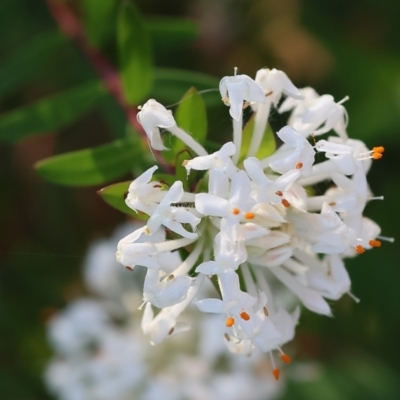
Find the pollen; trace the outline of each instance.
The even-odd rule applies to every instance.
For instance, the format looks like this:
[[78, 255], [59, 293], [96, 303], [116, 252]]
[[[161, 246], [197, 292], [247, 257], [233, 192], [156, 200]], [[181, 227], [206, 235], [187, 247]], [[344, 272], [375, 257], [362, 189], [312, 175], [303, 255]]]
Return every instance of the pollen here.
[[381, 241], [377, 240], [370, 240], [369, 243], [370, 246], [373, 247], [381, 247]]
[[272, 371], [272, 373], [275, 379], [278, 380], [279, 380], [280, 374], [280, 370], [278, 368], [274, 368]]
[[365, 252], [365, 248], [363, 246], [359, 245], [358, 244], [355, 248], [356, 252], [359, 254], [363, 254]]
[[250, 319], [250, 315], [244, 311], [240, 313], [240, 316], [243, 320], [248, 321]]
[[371, 150], [375, 153], [379, 153], [382, 154], [385, 150], [386, 149], [382, 146], [377, 146], [379, 147], [375, 147]]
[[247, 212], [244, 214], [244, 218], [247, 219], [254, 219], [255, 215], [255, 214], [251, 212]]
[[286, 364], [290, 364], [292, 360], [291, 361], [291, 357], [284, 353], [282, 353], [280, 357], [281, 357], [282, 361]]
[[303, 167], [303, 163], [299, 162], [297, 163], [295, 168], [297, 169], [301, 169]]
[[290, 207], [290, 202], [288, 200], [284, 199], [283, 198], [281, 202], [283, 206], [287, 208]]
[[232, 210], [232, 214], [237, 215], [240, 213], [240, 209], [236, 208], [233, 208]]
[[283, 196], [283, 195], [282, 191], [278, 190], [275, 194], [278, 196]]
[[233, 326], [235, 321], [234, 318], [230, 317], [229, 316], [226, 320], [226, 327], [231, 327]]

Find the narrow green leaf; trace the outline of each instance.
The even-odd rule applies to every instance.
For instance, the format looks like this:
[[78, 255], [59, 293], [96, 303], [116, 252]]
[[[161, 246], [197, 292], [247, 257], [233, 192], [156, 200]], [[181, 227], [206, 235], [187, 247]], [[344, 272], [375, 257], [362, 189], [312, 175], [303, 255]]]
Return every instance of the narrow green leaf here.
[[150, 36], [142, 19], [136, 7], [133, 2], [124, 1], [119, 11], [117, 22], [117, 36], [120, 66], [124, 93], [127, 100], [130, 104], [139, 104], [148, 97], [153, 85], [152, 53]]
[[[203, 144], [207, 135], [207, 114], [205, 104], [201, 96], [193, 86], [184, 95], [175, 113], [175, 118], [177, 125], [194, 137], [199, 142]], [[175, 165], [175, 159], [178, 153], [179, 153], [188, 147], [179, 139], [172, 135], [167, 145], [170, 149], [163, 152], [164, 158]]]
[[102, 198], [105, 202], [114, 208], [124, 213], [139, 219], [146, 221], [149, 217], [145, 214], [137, 213], [126, 205], [125, 200], [131, 181], [122, 182], [110, 185], [104, 188], [97, 192]]
[[131, 181], [126, 181], [110, 185], [102, 189], [97, 192], [107, 204], [111, 205], [114, 208], [124, 213], [135, 217], [138, 215], [135, 211], [131, 209], [126, 205], [125, 200]]
[[85, 25], [89, 40], [94, 46], [100, 47], [109, 40], [110, 40], [115, 32], [115, 23], [117, 4], [116, 0], [83, 0], [83, 7], [85, 15]]
[[[268, 124], [265, 130], [262, 142], [258, 151], [256, 155], [257, 158], [261, 159], [265, 158], [274, 153], [276, 147], [275, 136], [269, 124]], [[253, 133], [254, 127], [254, 114], [253, 114], [243, 129], [242, 144], [240, 155], [239, 159], [242, 160], [246, 157], [250, 144]]]
[[191, 86], [196, 87], [198, 91], [202, 91], [207, 90], [207, 92], [202, 94], [207, 106], [213, 106], [222, 104], [218, 88], [219, 86], [219, 79], [206, 74], [183, 70], [166, 68], [155, 68], [155, 79], [153, 89], [151, 93], [152, 97], [167, 104], [178, 102]]
[[96, 148], [86, 149], [51, 157], [38, 162], [35, 166], [36, 169], [41, 176], [49, 181], [63, 185], [74, 186], [82, 186], [103, 184], [122, 175], [130, 170], [138, 161], [142, 150], [139, 142], [129, 139], [122, 139]]
[[54, 96], [41, 100], [30, 106], [12, 111], [0, 116], [0, 140], [14, 143], [25, 136], [46, 133], [62, 127], [75, 120], [79, 116], [92, 107], [106, 94], [104, 87], [98, 82], [91, 82]]
[[169, 51], [170, 50], [179, 47], [188, 43], [198, 36], [198, 25], [194, 22], [189, 20], [174, 18], [158, 18], [154, 19], [146, 19], [146, 25], [149, 31], [153, 44], [161, 50]]
[[58, 32], [53, 31], [36, 36], [27, 43], [15, 51], [9, 58], [5, 60], [0, 67], [0, 97], [4, 95], [24, 84], [29, 77], [36, 71], [59, 49], [66, 43], [66, 39]]

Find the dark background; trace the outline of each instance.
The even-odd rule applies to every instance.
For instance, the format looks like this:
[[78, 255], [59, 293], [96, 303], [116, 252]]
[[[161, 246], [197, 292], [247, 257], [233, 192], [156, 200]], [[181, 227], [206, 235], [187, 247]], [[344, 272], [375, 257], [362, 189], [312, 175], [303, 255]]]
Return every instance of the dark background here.
[[[232, 73], [234, 65], [242, 72], [252, 76], [263, 66], [284, 70], [298, 87], [311, 85], [321, 94], [330, 93], [338, 100], [349, 94], [350, 99], [345, 105], [350, 115], [349, 136], [366, 141], [367, 146], [383, 145], [386, 150], [383, 159], [374, 163], [368, 178], [374, 195], [385, 195], [385, 200], [368, 203], [365, 214], [379, 223], [384, 235], [400, 238], [398, 198], [400, 194], [399, 168], [400, 152], [399, 130], [400, 122], [400, 3], [395, 0], [307, 0], [216, 1], [212, 0], [172, 1], [141, 0], [136, 3], [144, 15], [184, 17], [198, 22], [200, 38], [182, 48], [170, 50], [160, 45], [154, 49], [156, 65], [201, 71], [219, 77]], [[84, 292], [80, 277], [80, 269], [87, 246], [93, 238], [109, 234], [126, 217], [105, 204], [96, 194], [97, 187], [74, 189], [45, 182], [32, 168], [35, 162], [51, 155], [106, 143], [116, 136], [107, 124], [101, 108], [96, 108], [61, 130], [27, 138], [14, 145], [0, 142], [0, 262], [0, 398], [7, 400], [49, 399], [41, 381], [42, 370], [51, 355], [45, 336], [45, 323], [50, 315]], [[398, 393], [400, 346], [400, 267], [398, 246], [396, 241], [346, 262], [353, 282], [352, 292], [362, 300], [358, 305], [346, 296], [332, 306], [336, 318], [329, 319], [303, 311], [296, 339], [296, 361], [320, 361], [327, 373], [320, 382], [312, 385], [290, 384], [288, 395], [292, 399], [395, 399]], [[95, 78], [93, 67], [72, 43], [67, 43], [31, 75], [24, 85], [13, 89], [0, 99], [0, 114]], [[0, 65], [34, 36], [57, 28], [43, 0], [2, 0], [0, 4]], [[211, 112], [208, 137], [217, 138], [227, 119], [226, 110]], [[106, 48], [108, 59], [115, 62], [115, 49], [111, 41]], [[68, 2], [78, 15], [82, 12], [80, 1]]]

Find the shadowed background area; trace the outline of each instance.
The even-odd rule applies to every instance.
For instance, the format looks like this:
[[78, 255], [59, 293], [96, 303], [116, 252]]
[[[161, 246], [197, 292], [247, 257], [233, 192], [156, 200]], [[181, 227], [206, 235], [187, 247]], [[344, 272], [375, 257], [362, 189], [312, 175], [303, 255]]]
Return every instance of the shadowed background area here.
[[[0, 397], [5, 400], [50, 399], [42, 383], [42, 372], [51, 355], [46, 339], [46, 321], [68, 302], [86, 293], [79, 273], [88, 244], [95, 238], [110, 234], [126, 217], [106, 204], [96, 193], [105, 184], [77, 187], [57, 185], [44, 180], [34, 168], [35, 163], [50, 156], [101, 145], [125, 137], [128, 115], [104, 89], [97, 86], [96, 66], [76, 44], [61, 33], [49, 8], [54, 3], [66, 3], [75, 16], [85, 22], [88, 39], [114, 66], [118, 65], [116, 43], [116, 16], [118, 5], [116, 0], [100, 33], [88, 15], [92, 1], [3, 0], [0, 5], [0, 194], [1, 258], [0, 281]], [[349, 136], [365, 141], [368, 147], [383, 145], [386, 150], [383, 160], [375, 162], [369, 174], [370, 187], [375, 195], [385, 195], [385, 201], [372, 201], [364, 213], [381, 225], [383, 235], [400, 238], [397, 197], [400, 193], [399, 171], [400, 143], [398, 136], [400, 117], [400, 31], [398, 27], [400, 3], [394, 0], [370, 1], [362, 0], [276, 0], [222, 1], [202, 0], [163, 2], [152, 0], [134, 2], [149, 22], [154, 51], [154, 64], [160, 68], [176, 68], [208, 74], [218, 78], [232, 73], [234, 67], [251, 76], [262, 66], [284, 70], [298, 88], [313, 85], [319, 94], [330, 93], [338, 101], [348, 95], [351, 99], [344, 104], [349, 114]], [[294, 346], [296, 360], [320, 362], [325, 372], [316, 383], [289, 383], [285, 397], [293, 399], [394, 399], [398, 393], [400, 348], [397, 343], [400, 334], [399, 251], [395, 242], [345, 262], [353, 281], [352, 292], [362, 300], [358, 305], [347, 295], [332, 306], [335, 318], [326, 318], [303, 311]], [[209, 110], [209, 138], [219, 142], [231, 132], [226, 110], [211, 94], [204, 94]], [[167, 18], [183, 18], [194, 23], [165, 35], [155, 22]], [[69, 91], [69, 96], [52, 105], [46, 103], [27, 116], [17, 112], [39, 101]], [[162, 78], [153, 90], [172, 104], [174, 95], [162, 86]], [[136, 172], [142, 171], [150, 160], [138, 156], [138, 164], [130, 167]], [[107, 183], [130, 179], [129, 172], [122, 167], [118, 180], [107, 176]], [[272, 116], [272, 125], [281, 126], [280, 114]], [[73, 27], [73, 21], [65, 19], [66, 28]], [[176, 94], [176, 102], [186, 90]], [[202, 89], [211, 87], [204, 81]], [[43, 118], [48, 125], [40, 125]]]

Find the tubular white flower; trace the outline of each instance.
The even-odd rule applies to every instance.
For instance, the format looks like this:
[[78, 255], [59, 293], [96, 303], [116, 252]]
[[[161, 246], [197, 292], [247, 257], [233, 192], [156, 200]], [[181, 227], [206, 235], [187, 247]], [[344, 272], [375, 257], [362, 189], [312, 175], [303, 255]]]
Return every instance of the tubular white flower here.
[[243, 105], [244, 101], [250, 102], [265, 103], [265, 98], [264, 93], [261, 87], [253, 79], [246, 75], [236, 75], [236, 72], [235, 75], [222, 78], [220, 82], [219, 88], [221, 96], [225, 104], [230, 105], [230, 115], [235, 120], [240, 120], [242, 115]]
[[193, 232], [190, 232], [183, 228], [182, 224], [185, 223], [190, 224], [193, 230], [200, 222], [200, 218], [197, 217], [189, 211], [181, 208], [171, 207], [171, 203], [178, 203], [182, 198], [184, 194], [182, 183], [180, 181], [176, 181], [171, 187], [148, 221], [147, 226], [150, 234], [151, 234], [158, 230], [162, 225], [174, 232], [186, 238], [193, 239], [197, 237], [197, 233]]
[[149, 139], [151, 147], [157, 150], [165, 150], [166, 148], [163, 144], [161, 137], [159, 128], [163, 128], [167, 129], [177, 125], [171, 111], [166, 109], [164, 106], [153, 99], [149, 99], [144, 105], [140, 107], [140, 111], [138, 112], [137, 117], [138, 122], [142, 125]]

